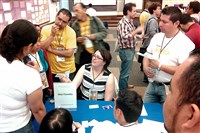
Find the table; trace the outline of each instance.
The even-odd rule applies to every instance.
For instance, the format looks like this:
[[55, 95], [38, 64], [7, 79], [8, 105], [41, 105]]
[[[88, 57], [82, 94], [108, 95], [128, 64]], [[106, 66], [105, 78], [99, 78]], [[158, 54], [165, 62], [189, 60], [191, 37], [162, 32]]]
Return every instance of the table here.
[[[96, 121], [101, 121], [108, 120], [114, 122], [112, 123], [116, 123], [116, 121], [114, 118], [113, 113], [113, 109], [111, 109], [105, 110], [101, 107], [107, 105], [112, 105], [113, 108], [114, 106], [114, 102], [112, 101], [94, 101], [78, 100], [77, 103], [77, 110], [75, 111], [70, 111], [73, 117], [73, 120], [77, 122], [88, 121], [88, 122], [94, 119], [98, 120]], [[143, 119], [147, 119], [156, 121], [163, 122], [164, 121], [162, 111], [162, 105], [158, 103], [144, 103], [144, 105], [148, 114], [148, 116], [141, 116], [138, 121], [141, 123]], [[45, 104], [46, 110], [48, 112], [55, 108], [55, 105], [50, 103], [50, 99], [49, 98]], [[37, 133], [39, 128], [39, 126], [35, 120], [33, 122], [35, 133]], [[89, 105], [99, 105], [99, 108], [93, 109], [89, 109]], [[91, 127], [87, 128], [86, 129], [86, 133], [90, 133], [91, 129]]]

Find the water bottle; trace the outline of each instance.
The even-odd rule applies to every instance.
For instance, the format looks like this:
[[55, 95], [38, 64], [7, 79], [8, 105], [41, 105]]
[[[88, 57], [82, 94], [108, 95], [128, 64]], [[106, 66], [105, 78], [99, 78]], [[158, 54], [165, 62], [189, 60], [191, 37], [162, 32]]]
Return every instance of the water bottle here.
[[150, 68], [150, 72], [154, 74], [154, 77], [152, 78], [148, 78], [149, 83], [150, 82], [153, 82], [155, 79], [157, 75], [158, 71], [159, 70]]
[[91, 88], [89, 91], [89, 100], [97, 100], [98, 98], [98, 92], [95, 88]]

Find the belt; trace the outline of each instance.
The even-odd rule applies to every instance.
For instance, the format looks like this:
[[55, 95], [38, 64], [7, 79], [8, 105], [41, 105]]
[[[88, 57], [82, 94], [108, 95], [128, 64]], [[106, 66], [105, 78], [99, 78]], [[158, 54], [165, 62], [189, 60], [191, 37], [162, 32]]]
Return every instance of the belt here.
[[166, 85], [170, 85], [170, 82], [163, 82], [153, 81], [153, 83], [157, 84], [159, 86], [163, 86], [165, 84]]
[[135, 50], [135, 48], [119, 48], [122, 50]]

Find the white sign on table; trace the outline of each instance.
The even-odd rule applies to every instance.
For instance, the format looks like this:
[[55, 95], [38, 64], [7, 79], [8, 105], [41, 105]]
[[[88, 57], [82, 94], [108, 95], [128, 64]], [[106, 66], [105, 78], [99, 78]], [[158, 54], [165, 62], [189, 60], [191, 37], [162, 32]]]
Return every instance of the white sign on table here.
[[59, 83], [54, 83], [54, 94], [55, 104], [55, 108], [65, 108], [71, 111], [76, 110], [77, 106], [77, 100], [76, 85], [72, 83], [61, 83], [57, 82]]

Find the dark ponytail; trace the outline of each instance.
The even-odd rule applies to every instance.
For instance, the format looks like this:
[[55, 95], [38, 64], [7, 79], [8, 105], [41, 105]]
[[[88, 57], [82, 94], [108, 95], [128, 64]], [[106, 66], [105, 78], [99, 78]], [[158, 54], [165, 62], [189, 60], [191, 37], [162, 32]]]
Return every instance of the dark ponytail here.
[[4, 32], [3, 30], [4, 34], [2, 34], [0, 41], [0, 52], [3, 57], [9, 62], [11, 62], [15, 59], [17, 54], [20, 54], [25, 46], [27, 46], [32, 43], [33, 45], [37, 42], [38, 36], [38, 35], [37, 31], [35, 27], [32, 23], [28, 21], [23, 19], [20, 19], [15, 21], [6, 29], [7, 28], [3, 29], [8, 31]]

